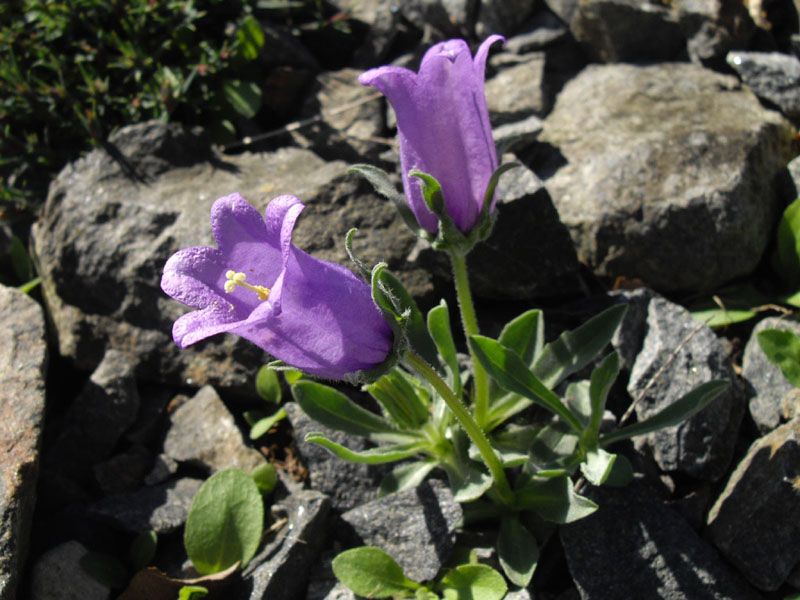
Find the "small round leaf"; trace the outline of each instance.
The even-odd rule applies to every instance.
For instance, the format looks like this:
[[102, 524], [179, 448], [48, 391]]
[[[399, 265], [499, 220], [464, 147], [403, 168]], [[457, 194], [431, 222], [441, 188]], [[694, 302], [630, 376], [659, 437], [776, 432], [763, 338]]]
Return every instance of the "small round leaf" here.
[[378, 548], [366, 546], [348, 550], [336, 556], [332, 563], [332, 568], [335, 575], [341, 582], [357, 595], [369, 598], [387, 598], [395, 596], [404, 596], [420, 587], [418, 583], [410, 580], [405, 576], [401, 568], [392, 557]]

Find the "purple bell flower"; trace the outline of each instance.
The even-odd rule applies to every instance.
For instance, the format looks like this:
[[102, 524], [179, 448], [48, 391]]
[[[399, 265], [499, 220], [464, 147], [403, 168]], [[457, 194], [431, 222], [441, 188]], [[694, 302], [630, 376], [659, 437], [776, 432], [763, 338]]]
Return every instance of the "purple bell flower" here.
[[378, 366], [388, 358], [393, 346], [394, 333], [372, 300], [370, 287], [342, 266], [317, 259], [292, 245], [293, 227], [304, 206], [298, 198], [286, 195], [273, 199], [268, 205], [263, 220], [257, 210], [237, 193], [216, 200], [211, 210], [211, 226], [218, 248], [194, 247], [180, 250], [166, 262], [160, 286], [171, 297], [198, 310], [185, 314], [173, 324], [173, 338], [181, 349], [218, 333], [229, 332], [245, 338], [275, 357], [307, 373], [328, 379], [344, 379]]
[[418, 74], [401, 67], [385, 66], [367, 71], [359, 77], [360, 83], [377, 89], [386, 96], [396, 112], [403, 184], [410, 206], [419, 224], [431, 234], [437, 233], [438, 219], [425, 204], [418, 181], [410, 180], [408, 174], [414, 168], [434, 176], [441, 183], [446, 212], [462, 233], [468, 233], [478, 221], [488, 183], [498, 164], [484, 92], [484, 71], [490, 47], [496, 42], [505, 40], [502, 36], [494, 35], [483, 41], [473, 59], [466, 41], [450, 40], [435, 45], [425, 53]]

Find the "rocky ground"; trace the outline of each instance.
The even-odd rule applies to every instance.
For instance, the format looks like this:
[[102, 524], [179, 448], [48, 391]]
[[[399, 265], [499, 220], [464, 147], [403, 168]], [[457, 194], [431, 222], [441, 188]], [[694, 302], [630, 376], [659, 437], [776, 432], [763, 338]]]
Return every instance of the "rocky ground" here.
[[[624, 360], [626, 380], [616, 387], [609, 406], [619, 418], [635, 398], [635, 416], [646, 417], [702, 382], [723, 377], [736, 382], [725, 395], [684, 424], [639, 439], [625, 451], [641, 475], [630, 489], [585, 489], [602, 507], [593, 516], [562, 528], [546, 547], [532, 586], [508, 597], [595, 600], [640, 598], [699, 599], [783, 598], [800, 592], [800, 400], [750, 335], [754, 322], [718, 332], [696, 322], [684, 307], [687, 299], [766, 270], [778, 216], [800, 190], [794, 128], [800, 121], [799, 3], [788, 0], [543, 0], [334, 0], [341, 11], [349, 11], [359, 32], [335, 60], [282, 35], [286, 58], [271, 101], [281, 103], [281, 82], [313, 73], [295, 117], [312, 121], [226, 152], [211, 147], [202, 132], [153, 122], [123, 128], [110, 137], [108, 150], [96, 150], [68, 165], [55, 180], [31, 233], [31, 251], [43, 284], [31, 297], [11, 288], [0, 288], [0, 368], [4, 385], [0, 417], [0, 598], [102, 600], [120, 595], [82, 570], [87, 553], [121, 554], [136, 534], [150, 529], [160, 534], [156, 564], [172, 576], [187, 574], [180, 533], [192, 498], [205, 477], [228, 466], [249, 469], [271, 459], [284, 473], [271, 508], [273, 521], [285, 520], [235, 584], [230, 599], [352, 599], [330, 574], [330, 558], [343, 547], [364, 543], [384, 546], [414, 579], [431, 578], [455, 549], [462, 510], [444, 484], [432, 479], [413, 491], [377, 499], [375, 467], [346, 464], [299, 440], [315, 425], [292, 403], [286, 405], [290, 423], [255, 444], [247, 441], [242, 412], [257, 405], [252, 379], [265, 358], [258, 349], [227, 335], [180, 352], [170, 340], [171, 322], [186, 310], [159, 291], [159, 274], [168, 256], [181, 247], [211, 243], [207, 214], [214, 199], [237, 190], [260, 207], [279, 193], [294, 193], [308, 204], [295, 233], [295, 244], [320, 257], [346, 263], [343, 235], [358, 226], [355, 249], [366, 262], [386, 261], [427, 307], [447, 288], [447, 270], [433, 251], [418, 243], [389, 204], [345, 170], [349, 162], [368, 162], [392, 169], [397, 165], [391, 114], [383, 100], [355, 80], [363, 68], [392, 61], [412, 66], [430, 42], [456, 35], [506, 34], [508, 43], [490, 58], [486, 92], [499, 148], [525, 166], [502, 180], [496, 232], [468, 260], [484, 329], [490, 336], [515, 310], [544, 306], [553, 335], [615, 301], [631, 305], [615, 344]], [[754, 326], [800, 330], [800, 322], [772, 316]], [[346, 65], [329, 71], [319, 64]]]

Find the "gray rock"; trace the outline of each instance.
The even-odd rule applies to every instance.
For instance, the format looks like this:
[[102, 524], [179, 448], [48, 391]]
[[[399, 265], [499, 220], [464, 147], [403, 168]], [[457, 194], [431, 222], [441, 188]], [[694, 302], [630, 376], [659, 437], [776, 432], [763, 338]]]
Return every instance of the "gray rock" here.
[[626, 290], [614, 291], [609, 294], [616, 302], [626, 304], [628, 308], [622, 322], [612, 338], [612, 345], [619, 354], [622, 368], [630, 370], [633, 366], [638, 355], [641, 350], [647, 330], [647, 321], [649, 302], [658, 295], [651, 290], [646, 288], [640, 288], [633, 290]]
[[786, 166], [795, 189], [795, 193], [797, 197], [800, 197], [800, 156], [790, 161], [788, 165]]
[[525, 148], [535, 141], [543, 126], [543, 121], [534, 115], [532, 115], [524, 119], [504, 124], [493, 129], [493, 136], [500, 155], [506, 152], [510, 152], [520, 148]]
[[[404, 0], [395, 4], [405, 18], [416, 27], [424, 32], [424, 37], [460, 36], [464, 37], [472, 30], [479, 4], [479, 0]], [[432, 30], [440, 35], [431, 36]]]
[[[216, 198], [238, 191], [261, 210], [270, 198], [292, 192], [310, 205], [299, 222], [295, 240], [301, 248], [305, 232], [327, 232], [321, 243], [336, 235], [336, 260], [346, 262], [342, 238], [337, 235], [341, 221], [360, 227], [362, 238], [370, 238], [370, 253], [400, 266], [414, 239], [389, 204], [345, 174], [345, 162], [325, 162], [310, 151], [289, 147], [270, 153], [248, 153], [217, 158], [206, 141], [173, 125], [151, 122], [120, 129], [109, 141], [123, 159], [122, 167], [100, 148], [65, 168], [51, 186], [48, 201], [32, 232], [34, 252], [43, 281], [42, 290], [53, 321], [60, 353], [73, 360], [79, 368], [92, 369], [98, 364], [106, 347], [125, 349], [140, 360], [137, 373], [143, 380], [199, 387], [208, 383], [252, 397], [252, 383], [257, 365], [264, 363], [263, 351], [234, 336], [219, 336], [183, 352], [171, 341], [172, 322], [188, 310], [164, 295], [159, 286], [160, 275], [167, 258], [180, 248], [213, 243], [209, 223], [209, 209]], [[423, 272], [409, 275], [418, 287], [430, 286]], [[350, 215], [355, 211], [358, 204], [360, 217], [354, 222]], [[336, 230], [325, 229], [336, 223]]]
[[641, 421], [668, 406], [699, 385], [712, 380], [728, 380], [732, 385], [707, 407], [681, 424], [649, 434], [644, 438], [660, 468], [665, 471], [679, 471], [703, 480], [716, 480], [723, 476], [732, 458], [738, 431], [744, 411], [744, 395], [731, 366], [730, 351], [707, 326], [693, 320], [689, 311], [662, 298], [654, 298], [648, 304], [647, 331], [642, 348], [631, 370], [628, 391], [636, 403], [636, 417]]
[[16, 597], [19, 578], [27, 553], [39, 471], [39, 454], [45, 406], [45, 378], [48, 358], [44, 318], [41, 308], [33, 299], [16, 289], [0, 286], [0, 326], [5, 333], [0, 339], [0, 379], [3, 383], [3, 394], [0, 403], [0, 516], [0, 600], [12, 600]]
[[519, 30], [521, 25], [532, 15], [537, 8], [537, 3], [526, 0], [481, 0], [476, 26], [476, 34], [482, 38], [492, 34], [510, 35]]
[[[470, 280], [475, 295], [482, 298], [509, 299], [550, 298], [575, 294], [580, 290], [579, 265], [569, 236], [539, 178], [523, 165], [508, 172], [501, 177], [497, 190], [497, 216], [493, 232], [487, 240], [477, 245], [468, 257]], [[432, 249], [427, 243], [419, 242], [416, 251], [409, 258], [445, 279], [451, 278], [449, 262], [443, 254]], [[504, 157], [503, 163], [513, 161], [514, 157]]]
[[437, 480], [428, 480], [416, 488], [382, 497], [344, 513], [341, 518], [348, 528], [346, 536], [353, 545], [368, 545], [380, 547], [395, 559], [409, 578], [418, 581], [432, 580], [450, 556], [455, 543], [455, 529], [460, 526], [462, 518], [461, 506], [453, 499], [452, 493], [446, 484]]
[[357, 79], [363, 70], [349, 69], [322, 73], [315, 79], [315, 83], [304, 105], [301, 117], [308, 118], [320, 115], [322, 120], [293, 131], [292, 136], [299, 146], [313, 149], [319, 156], [346, 160], [352, 162], [374, 161], [388, 144], [376, 141], [384, 134], [384, 105], [381, 97], [374, 89], [360, 85]]
[[114, 349], [109, 349], [66, 414], [63, 428], [58, 438], [47, 454], [47, 463], [80, 480], [91, 472], [91, 466], [110, 457], [120, 439], [136, 420], [140, 405], [140, 401], [134, 372], [135, 366], [130, 356]]
[[760, 597], [728, 567], [713, 548], [708, 544], [676, 513], [641, 485], [634, 485], [627, 488], [593, 488], [588, 493], [600, 508], [590, 516], [560, 528], [560, 535], [570, 571], [583, 600], [629, 600], [635, 598], [662, 598], [672, 600], [754, 600]]
[[109, 597], [110, 589], [97, 581], [82, 569], [79, 562], [89, 551], [77, 541], [69, 541], [50, 550], [38, 559], [32, 570], [30, 596], [31, 600], [105, 600]]
[[553, 44], [564, 40], [570, 30], [550, 11], [540, 11], [523, 27], [522, 32], [508, 39], [505, 46], [507, 51], [517, 54], [525, 54], [544, 49]]
[[165, 482], [177, 473], [179, 465], [174, 459], [162, 453], [155, 458], [152, 468], [145, 476], [144, 481], [145, 485], [150, 486]]
[[692, 61], [713, 67], [720, 67], [728, 51], [735, 49], [745, 49], [756, 28], [744, 3], [721, 0], [681, 0], [673, 4], [673, 10], [681, 30], [687, 39], [687, 51]]
[[326, 496], [313, 490], [296, 491], [273, 507], [273, 511], [289, 521], [278, 531], [277, 538], [271, 542], [255, 557], [242, 574], [242, 583], [237, 589], [234, 597], [255, 600], [295, 600], [301, 596], [307, 582], [309, 574], [325, 541], [330, 504]]
[[107, 494], [116, 494], [133, 491], [142, 484], [146, 475], [151, 471], [153, 464], [153, 455], [148, 449], [141, 446], [133, 446], [126, 451], [116, 455], [101, 463], [96, 464], [93, 469], [95, 478], [101, 490]]
[[742, 79], [755, 93], [758, 97], [778, 107], [782, 113], [795, 122], [800, 122], [800, 59], [794, 56], [778, 53], [747, 52], [737, 51], [728, 54], [727, 59], [728, 64], [735, 69]]
[[800, 564], [800, 503], [797, 498], [800, 487], [800, 420], [795, 419], [754, 442], [745, 457], [732, 474], [725, 488], [708, 514], [708, 533], [715, 544], [727, 559], [759, 589], [771, 591], [777, 590]]
[[357, 596], [336, 578], [332, 570], [332, 561], [337, 553], [336, 551], [324, 551], [315, 567], [310, 574], [306, 594], [305, 600], [357, 600]]
[[151, 487], [144, 487], [132, 493], [108, 496], [90, 505], [87, 509], [89, 516], [101, 520], [129, 533], [139, 533], [152, 530], [159, 534], [174, 532], [185, 523], [191, 503], [202, 483], [199, 479], [184, 478]]
[[338, 511], [344, 512], [371, 501], [377, 497], [377, 492], [384, 470], [377, 467], [347, 462], [333, 455], [322, 447], [304, 441], [306, 434], [313, 432], [320, 432], [326, 437], [353, 450], [360, 451], [366, 449], [364, 438], [349, 435], [326, 427], [308, 417], [296, 403], [288, 402], [284, 406], [293, 429], [300, 459], [308, 469], [309, 484], [312, 488], [329, 496], [332, 507]]
[[204, 386], [190, 399], [177, 408], [171, 416], [171, 424], [163, 444], [164, 454], [179, 463], [185, 463], [208, 470], [211, 473], [230, 468], [237, 468], [249, 472], [265, 462], [264, 456], [256, 450], [247, 446], [231, 414], [214, 389], [210, 386]]
[[391, 46], [402, 29], [400, 5], [396, 0], [336, 0], [335, 4], [353, 19], [368, 29], [361, 46], [356, 51], [352, 61], [354, 65], [365, 68], [369, 68], [381, 63], [385, 58]]
[[537, 52], [520, 56], [504, 54], [492, 59], [492, 64], [498, 68], [499, 72], [487, 80], [485, 90], [488, 107], [492, 123], [498, 125], [523, 119], [533, 114], [541, 116], [547, 113], [553, 101], [545, 89], [544, 79], [545, 71], [545, 52]]
[[569, 25], [577, 12], [579, 3], [579, 0], [544, 0], [546, 5], [553, 13], [557, 15], [562, 22]]
[[774, 112], [766, 110], [732, 77], [720, 75], [695, 65], [674, 63], [649, 66], [616, 65], [588, 67], [564, 88], [538, 139], [546, 146], [532, 168], [542, 176], [564, 223], [570, 230], [580, 259], [602, 276], [637, 278], [658, 291], [709, 290], [755, 269], [770, 238], [780, 205], [773, 179], [784, 169], [790, 155], [791, 125]]
[[781, 423], [782, 409], [781, 403], [785, 395], [792, 390], [793, 386], [782, 374], [779, 367], [768, 360], [757, 340], [757, 334], [767, 329], [777, 329], [791, 331], [800, 335], [800, 323], [794, 320], [774, 317], [770, 317], [759, 322], [754, 329], [745, 347], [742, 364], [743, 368], [742, 375], [748, 384], [750, 414], [761, 432], [765, 433], [777, 427]]
[[667, 5], [657, 0], [580, 0], [569, 23], [571, 31], [577, 40], [585, 44], [590, 54], [599, 62], [621, 62], [664, 61], [681, 57], [685, 51], [685, 40]]

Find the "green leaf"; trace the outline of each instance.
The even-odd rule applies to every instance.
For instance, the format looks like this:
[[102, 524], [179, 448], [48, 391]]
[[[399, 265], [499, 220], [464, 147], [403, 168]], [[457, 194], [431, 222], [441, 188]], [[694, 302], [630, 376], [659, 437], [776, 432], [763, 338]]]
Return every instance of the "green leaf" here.
[[448, 307], [445, 301], [441, 299], [440, 304], [430, 310], [427, 316], [427, 322], [428, 330], [442, 358], [450, 371], [449, 384], [458, 398], [462, 396], [461, 376], [455, 343], [453, 339]]
[[580, 469], [586, 480], [593, 485], [598, 486], [603, 485], [608, 479], [611, 474], [616, 461], [617, 455], [609, 453], [602, 449], [598, 449], [588, 451], [584, 462], [580, 463]]
[[756, 308], [774, 301], [762, 293], [750, 283], [729, 286], [717, 291], [712, 298], [705, 298], [691, 305], [689, 309], [694, 320], [701, 322], [712, 328], [718, 328], [725, 327], [752, 319], [757, 315]]
[[416, 590], [415, 595], [415, 600], [440, 600], [440, 598], [437, 594], [426, 588], [420, 588]]
[[624, 316], [628, 306], [622, 304], [618, 304], [605, 310], [574, 330], [563, 333], [558, 339], [546, 345], [534, 366], [533, 371], [537, 378], [547, 387], [552, 389], [571, 374], [577, 372], [590, 362], [608, 345]]
[[595, 443], [599, 434], [608, 395], [619, 374], [620, 368], [619, 357], [617, 353], [613, 352], [606, 357], [597, 368], [593, 370], [590, 382], [589, 395], [591, 403], [591, 413], [587, 435], [588, 439]]
[[185, 526], [184, 545], [188, 555], [196, 570], [203, 575], [220, 572], [239, 562], [244, 567], [256, 553], [262, 536], [264, 517], [264, 506], [261, 494], [254, 480], [240, 469], [230, 469], [216, 473], [203, 483], [192, 502]]
[[338, 457], [349, 462], [364, 464], [383, 464], [395, 462], [416, 456], [428, 445], [424, 442], [418, 442], [405, 444], [381, 446], [363, 451], [357, 451], [351, 450], [325, 437], [321, 434], [312, 432], [306, 435], [305, 441], [316, 444], [325, 448]]
[[230, 106], [240, 115], [248, 119], [252, 119], [258, 113], [261, 106], [262, 94], [260, 87], [253, 81], [228, 80], [223, 85], [223, 95]]
[[16, 236], [12, 236], [9, 248], [9, 254], [12, 267], [17, 278], [21, 281], [28, 281], [34, 278], [35, 273], [32, 262], [24, 245], [20, 239]]
[[406, 463], [396, 466], [391, 472], [386, 474], [381, 482], [378, 493], [379, 497], [417, 487], [438, 464], [432, 461], [415, 461], [417, 462]]
[[421, 586], [406, 577], [401, 568], [392, 557], [377, 547], [362, 546], [341, 553], [332, 560], [332, 570], [339, 581], [356, 594], [368, 598], [389, 598], [394, 596], [405, 597]]
[[386, 198], [392, 202], [406, 224], [415, 234], [420, 235], [422, 230], [407, 203], [403, 194], [398, 192], [393, 182], [385, 171], [377, 167], [366, 164], [357, 164], [349, 167], [347, 172], [356, 174], [367, 180], [378, 194]]
[[416, 178], [420, 180], [420, 186], [423, 198], [429, 210], [440, 218], [446, 217], [444, 200], [440, 182], [434, 176], [416, 169], [411, 169], [408, 173], [408, 178]]
[[491, 475], [479, 468], [473, 461], [467, 459], [460, 460], [458, 468], [445, 464], [440, 465], [445, 471], [448, 477], [449, 485], [456, 501], [460, 503], [467, 503], [478, 499], [487, 491], [491, 488], [493, 481]]
[[257, 373], [255, 385], [257, 393], [261, 399], [268, 403], [275, 404], [280, 404], [282, 397], [282, 387], [277, 372], [264, 364]]
[[276, 486], [278, 479], [277, 471], [273, 464], [266, 462], [253, 469], [250, 475], [255, 483], [260, 493], [263, 495], [269, 494]]
[[508, 590], [505, 580], [499, 573], [487, 565], [479, 564], [467, 564], [458, 566], [446, 573], [442, 579], [440, 586], [445, 600], [502, 600]]
[[539, 554], [539, 549], [535, 538], [524, 526], [516, 516], [502, 518], [497, 544], [498, 559], [505, 574], [512, 583], [519, 587], [527, 587], [530, 582], [538, 562]]
[[245, 60], [255, 60], [259, 55], [260, 49], [264, 46], [265, 40], [265, 36], [260, 24], [252, 15], [248, 15], [242, 22], [236, 32], [236, 38], [238, 50], [238, 54]]
[[640, 422], [622, 428], [616, 431], [600, 435], [600, 445], [604, 447], [623, 439], [643, 435], [657, 430], [676, 425], [689, 418], [704, 408], [728, 388], [730, 383], [724, 380], [715, 380], [702, 384], [656, 414]]
[[290, 368], [286, 369], [283, 369], [282, 372], [284, 378], [287, 384], [292, 385], [297, 382], [303, 377], [303, 373], [299, 370]]
[[541, 352], [544, 344], [544, 316], [541, 310], [535, 309], [526, 311], [505, 325], [498, 338], [498, 342], [517, 353], [525, 364], [532, 365]]
[[563, 419], [579, 432], [583, 429], [581, 423], [553, 392], [542, 384], [523, 362], [517, 353], [505, 347], [497, 341], [487, 337], [474, 335], [470, 337], [470, 345], [476, 358], [480, 361], [491, 377], [501, 386], [510, 391], [521, 395], [543, 406]]
[[93, 551], [89, 551], [79, 559], [79, 564], [82, 569], [95, 580], [107, 587], [115, 589], [119, 589], [123, 588], [127, 585], [129, 577], [129, 572], [126, 566], [117, 558], [108, 554]]
[[778, 366], [786, 379], [795, 387], [800, 387], [800, 338], [792, 331], [776, 329], [766, 329], [757, 334], [758, 343], [769, 361]]
[[791, 203], [785, 210], [779, 223], [776, 236], [776, 249], [773, 259], [773, 266], [778, 275], [782, 278], [787, 285], [794, 287], [800, 286], [800, 198]]
[[381, 406], [391, 419], [400, 427], [406, 429], [416, 429], [429, 420], [428, 403], [402, 372], [395, 368], [364, 388]]
[[178, 600], [196, 600], [208, 596], [208, 589], [204, 587], [195, 585], [189, 585], [187, 586], [182, 586], [179, 591]]
[[333, 388], [316, 382], [302, 380], [292, 385], [291, 391], [295, 399], [307, 415], [324, 425], [336, 430], [359, 436], [368, 436], [375, 433], [383, 433], [395, 431], [389, 422], [377, 415], [360, 407], [343, 394]]
[[17, 287], [22, 293], [28, 294], [39, 285], [40, 285], [42, 281], [40, 277], [36, 277]]
[[581, 423], [583, 427], [588, 427], [591, 415], [590, 381], [583, 381], [573, 382], [567, 385], [564, 395], [564, 401], [571, 411], [578, 419]]
[[135, 573], [151, 564], [156, 552], [158, 539], [155, 531], [148, 531], [139, 534], [134, 540], [129, 548], [128, 555], [128, 561], [132, 571]]
[[277, 423], [283, 419], [286, 418], [287, 414], [283, 408], [281, 408], [271, 415], [261, 418], [252, 425], [249, 436], [251, 440], [255, 440], [266, 434]]
[[628, 459], [623, 454], [617, 454], [612, 466], [611, 471], [606, 480], [604, 485], [612, 487], [625, 487], [634, 479], [634, 472], [633, 467]]
[[566, 468], [571, 464], [579, 443], [579, 437], [567, 424], [559, 419], [545, 426], [539, 431], [530, 448], [531, 464], [538, 468]]
[[486, 188], [483, 199], [482, 206], [482, 211], [488, 213], [491, 207], [497, 185], [498, 185], [500, 177], [509, 170], [522, 166], [520, 162], [511, 162], [500, 165], [492, 174]]
[[534, 478], [526, 482], [515, 492], [517, 506], [523, 509], [532, 510], [548, 521], [560, 524], [570, 523], [591, 515], [598, 507], [594, 502], [574, 492], [573, 485], [568, 476], [544, 479]]

